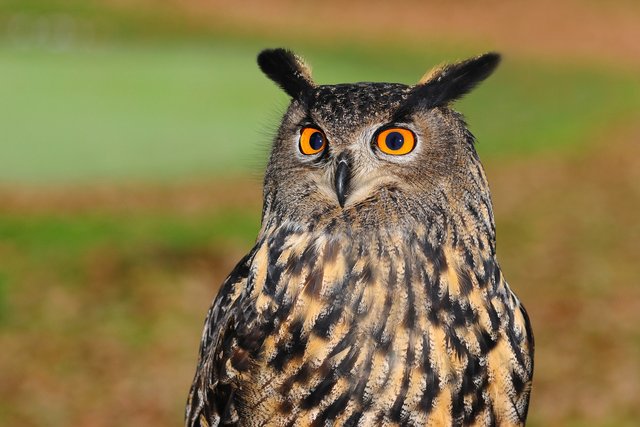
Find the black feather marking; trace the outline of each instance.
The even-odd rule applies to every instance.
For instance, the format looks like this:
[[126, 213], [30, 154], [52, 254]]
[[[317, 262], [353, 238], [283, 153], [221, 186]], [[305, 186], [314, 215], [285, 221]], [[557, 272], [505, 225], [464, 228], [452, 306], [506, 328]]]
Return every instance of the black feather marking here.
[[306, 264], [299, 258], [293, 257], [289, 257], [286, 263], [285, 271], [287, 275], [294, 276], [299, 276]]
[[477, 417], [484, 408], [486, 404], [485, 400], [481, 392], [473, 395], [472, 399], [471, 410], [464, 419], [465, 423], [470, 425], [474, 421], [475, 421]]
[[303, 385], [307, 383], [312, 373], [312, 370], [308, 363], [304, 363], [300, 368], [296, 374], [292, 377], [293, 383], [298, 383], [303, 384]]
[[[521, 344], [521, 340], [516, 335], [515, 331], [511, 328], [512, 329], [507, 330], [506, 336], [515, 356], [516, 360], [520, 366], [525, 366], [525, 362], [523, 353], [520, 349], [522, 348], [520, 344]], [[513, 324], [512, 320], [509, 324]]]
[[352, 370], [359, 355], [360, 350], [358, 346], [352, 345], [347, 355], [340, 363], [336, 368], [337, 372], [343, 375], [348, 375], [351, 370]]
[[317, 319], [312, 329], [313, 333], [323, 338], [328, 339], [330, 338], [330, 334], [332, 327], [339, 319], [343, 311], [339, 304], [333, 304], [327, 311], [320, 314]]
[[276, 288], [280, 280], [280, 278], [283, 272], [283, 267], [273, 262], [267, 266], [267, 274], [264, 286], [263, 287], [263, 292], [268, 296], [273, 297], [275, 296]]
[[495, 268], [494, 271], [494, 285], [496, 285], [500, 284], [502, 275], [501, 271], [499, 268]]
[[293, 403], [289, 400], [288, 399], [280, 402], [278, 409], [279, 412], [283, 414], [287, 414], [291, 412], [294, 408], [294, 407]]
[[411, 368], [415, 357], [414, 340], [410, 338], [406, 356], [406, 361], [403, 370], [403, 377], [400, 390], [390, 410], [390, 417], [392, 421], [399, 422], [403, 425], [407, 424], [406, 414], [403, 414], [402, 408], [403, 408], [408, 392], [410, 382]]
[[452, 399], [451, 411], [452, 421], [453, 425], [462, 425], [462, 420], [464, 416], [464, 403], [462, 394], [458, 393]]
[[285, 241], [288, 234], [281, 231], [269, 238], [268, 251], [268, 256], [269, 262], [267, 268], [267, 277], [262, 291], [267, 295], [272, 297], [275, 295], [276, 289], [285, 267], [277, 263], [285, 245]]
[[454, 350], [458, 358], [464, 357], [467, 353], [466, 348], [460, 339], [455, 333], [452, 329], [447, 327], [446, 330], [446, 338], [448, 347]]
[[293, 98], [299, 100], [305, 100], [313, 89], [314, 85], [310, 78], [309, 73], [304, 64], [294, 53], [288, 50], [280, 48], [263, 50], [258, 56], [257, 60], [260, 68], [267, 76], [277, 84], [289, 95]]
[[494, 276], [495, 262], [492, 258], [488, 258], [483, 261], [483, 265], [484, 273], [482, 276], [479, 271], [476, 270], [476, 277], [480, 286], [480, 288], [484, 288], [490, 282], [492, 277]]
[[419, 409], [428, 414], [433, 408], [433, 402], [440, 392], [439, 380], [437, 375], [434, 371], [430, 364], [430, 358], [431, 348], [429, 340], [427, 336], [423, 336], [422, 370], [425, 374], [425, 386], [424, 393], [419, 403]]
[[510, 374], [511, 376], [511, 382], [513, 386], [517, 396], [519, 396], [524, 390], [526, 384], [525, 382], [516, 371], [512, 370]]
[[300, 406], [303, 409], [309, 409], [314, 407], [318, 405], [330, 392], [336, 384], [336, 380], [332, 375], [328, 375], [311, 391], [309, 395], [302, 399]]
[[[448, 288], [444, 288], [444, 291], [442, 295], [440, 295], [436, 287], [432, 287], [434, 288], [432, 292], [430, 292], [431, 301], [431, 305], [430, 309], [428, 313], [428, 319], [436, 325], [440, 325], [443, 321], [440, 315], [446, 316], [446, 314], [452, 312], [452, 301], [449, 294]], [[440, 288], [443, 287], [441, 282]]]
[[442, 106], [461, 98], [489, 76], [493, 72], [500, 62], [500, 55], [496, 53], [488, 53], [478, 57], [469, 59], [455, 64], [450, 64], [437, 71], [431, 79], [424, 83], [416, 85], [405, 102], [399, 107], [394, 116], [394, 122], [406, 121], [406, 117], [417, 109], [428, 109]]
[[471, 319], [467, 318], [470, 314], [462, 306], [459, 300], [453, 300], [451, 303], [452, 324], [455, 327], [465, 326], [471, 322]]
[[475, 357], [470, 357], [466, 365], [464, 373], [462, 376], [462, 383], [460, 391], [461, 395], [464, 396], [477, 394], [478, 388], [474, 382], [478, 376], [487, 374], [485, 372], [486, 368], [481, 365], [479, 358]]
[[[351, 328], [347, 333], [341, 341], [337, 343], [335, 347], [328, 353], [328, 359], [332, 358], [340, 353], [347, 348], [351, 347], [350, 353], [351, 357], [356, 357], [351, 353], [359, 351], [357, 347], [352, 347], [352, 344], [356, 341], [357, 335], [357, 329]], [[347, 370], [351, 368], [349, 367]], [[355, 360], [352, 361], [355, 362]]]
[[321, 414], [315, 419], [313, 425], [327, 425], [326, 421], [333, 420], [344, 411], [349, 402], [350, 398], [350, 394], [348, 392], [341, 395], [327, 407], [323, 410]]
[[441, 247], [438, 246], [432, 250], [433, 256], [432, 260], [434, 267], [434, 271], [437, 271], [441, 273], [447, 271], [448, 265], [445, 254]]
[[405, 263], [405, 285], [407, 293], [407, 310], [403, 320], [403, 324], [408, 330], [412, 330], [415, 326], [416, 321], [417, 317], [415, 305], [415, 298], [413, 286], [412, 277], [413, 272], [410, 263]]
[[383, 307], [383, 311], [380, 317], [380, 321], [375, 327], [373, 331], [372, 336], [375, 342], [378, 343], [378, 348], [382, 349], [386, 353], [388, 350], [388, 346], [391, 342], [389, 336], [384, 340], [384, 332], [387, 324], [387, 320], [393, 304], [393, 295], [391, 292], [387, 292], [385, 296], [385, 302]]
[[344, 426], [347, 427], [352, 427], [358, 425], [359, 422], [362, 417], [363, 413], [359, 411], [355, 412], [345, 421]]
[[497, 340], [492, 338], [491, 334], [485, 330], [477, 331], [476, 330], [475, 334], [482, 354], [488, 354], [497, 344]]
[[[527, 336], [527, 341], [532, 357], [535, 346], [535, 342], [533, 333], [529, 316], [524, 306], [525, 305], [520, 304], [519, 307], [520, 310], [525, 322], [525, 329]], [[531, 363], [533, 363], [533, 356], [531, 359]]]
[[490, 322], [491, 327], [490, 332], [497, 332], [500, 326], [500, 319], [495, 308], [491, 302], [489, 302], [486, 307], [486, 309]]
[[297, 319], [290, 324], [288, 329], [291, 336], [290, 341], [283, 341], [276, 346], [276, 356], [268, 363], [278, 372], [282, 372], [289, 361], [304, 354], [304, 352], [306, 345], [306, 338], [303, 333], [303, 320]]

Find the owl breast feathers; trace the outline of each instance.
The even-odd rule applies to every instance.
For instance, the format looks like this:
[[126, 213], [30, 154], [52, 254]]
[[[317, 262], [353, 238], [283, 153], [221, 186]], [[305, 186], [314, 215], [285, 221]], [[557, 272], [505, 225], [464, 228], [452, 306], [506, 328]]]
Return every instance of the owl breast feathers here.
[[416, 86], [382, 83], [315, 85], [304, 62], [288, 50], [264, 50], [257, 59], [262, 70], [292, 98], [275, 138], [265, 177], [262, 225], [255, 246], [227, 278], [209, 310], [202, 336], [198, 365], [186, 408], [186, 426], [238, 425], [243, 426], [456, 426], [525, 425], [533, 371], [533, 337], [526, 311], [507, 284], [496, 261], [494, 220], [488, 185], [474, 146], [474, 141], [461, 116], [448, 107], [493, 72], [499, 61], [498, 54], [487, 54], [430, 71]]

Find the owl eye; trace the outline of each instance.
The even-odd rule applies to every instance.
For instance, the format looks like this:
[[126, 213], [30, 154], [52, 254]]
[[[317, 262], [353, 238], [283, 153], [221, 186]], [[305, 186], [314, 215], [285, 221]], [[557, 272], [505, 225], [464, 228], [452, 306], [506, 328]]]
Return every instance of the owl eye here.
[[376, 137], [376, 142], [377, 146], [383, 153], [393, 155], [403, 155], [412, 151], [415, 146], [415, 137], [412, 131], [402, 128], [388, 128], [381, 132]]
[[313, 155], [318, 153], [322, 151], [326, 146], [326, 138], [324, 134], [319, 130], [315, 128], [311, 127], [304, 127], [301, 131], [299, 147], [301, 152], [306, 155]]

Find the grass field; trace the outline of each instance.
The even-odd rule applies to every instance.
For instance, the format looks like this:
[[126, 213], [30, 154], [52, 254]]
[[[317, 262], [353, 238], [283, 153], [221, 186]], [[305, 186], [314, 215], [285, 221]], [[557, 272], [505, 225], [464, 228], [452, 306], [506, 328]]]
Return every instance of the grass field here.
[[[0, 412], [0, 426], [178, 426], [194, 366], [203, 317], [219, 283], [251, 245], [260, 224], [260, 176], [273, 131], [287, 100], [274, 85], [259, 73], [254, 59], [259, 49], [285, 42], [309, 59], [319, 83], [366, 80], [416, 81], [430, 65], [478, 53], [474, 44], [431, 44], [423, 49], [399, 42], [325, 42], [312, 37], [243, 35], [228, 28], [208, 32], [162, 12], [137, 9], [132, 13], [96, 2], [33, 1], [29, 7], [12, 0], [1, 4], [0, 27], [19, 14], [28, 29], [43, 15], [49, 28], [63, 10], [77, 22], [96, 20], [104, 31], [89, 39], [83, 34], [9, 37], [0, 41]], [[636, 71], [596, 61], [561, 61], [523, 54], [507, 56], [498, 72], [456, 108], [467, 116], [493, 189], [498, 231], [498, 252], [505, 275], [528, 308], [537, 338], [536, 374], [530, 416], [531, 426], [633, 426], [640, 417], [640, 294], [638, 290], [637, 243], [640, 239], [640, 127], [640, 83]]]
[[[171, 181], [176, 179], [205, 178], [228, 173], [261, 170], [275, 125], [286, 103], [286, 97], [259, 72], [255, 63], [256, 53], [266, 45], [262, 42], [215, 41], [199, 45], [104, 46], [82, 49], [78, 47], [60, 51], [35, 47], [0, 46], [0, 90], [4, 101], [0, 105], [2, 140], [0, 147], [0, 182], [35, 184], [98, 181]], [[631, 113], [640, 107], [639, 83], [631, 76], [575, 66], [564, 68], [538, 61], [507, 58], [497, 75], [458, 106], [466, 115], [480, 141], [479, 149], [484, 156], [529, 154], [538, 151], [584, 145], [594, 133], [602, 132], [610, 123], [628, 120]], [[465, 52], [420, 52], [408, 51], [375, 53], [358, 47], [322, 49], [312, 46], [300, 48], [314, 66], [317, 80], [324, 83], [361, 80], [414, 82], [430, 67], [442, 61], [461, 57]]]

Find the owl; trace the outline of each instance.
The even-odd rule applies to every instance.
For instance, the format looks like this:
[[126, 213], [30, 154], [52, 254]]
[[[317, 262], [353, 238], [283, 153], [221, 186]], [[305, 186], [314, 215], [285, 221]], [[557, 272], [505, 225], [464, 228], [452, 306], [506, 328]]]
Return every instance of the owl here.
[[291, 101], [275, 136], [264, 180], [262, 222], [255, 246], [237, 265], [224, 282], [207, 315], [201, 339], [198, 364], [186, 407], [186, 426], [513, 426], [525, 424], [532, 382], [534, 342], [527, 313], [506, 282], [496, 258], [495, 227], [488, 184], [465, 120], [449, 106], [490, 75], [499, 63], [500, 56], [494, 52], [431, 70], [415, 85], [390, 83], [316, 84], [303, 60], [287, 49], [263, 50], [258, 57], [259, 68], [291, 97]]

